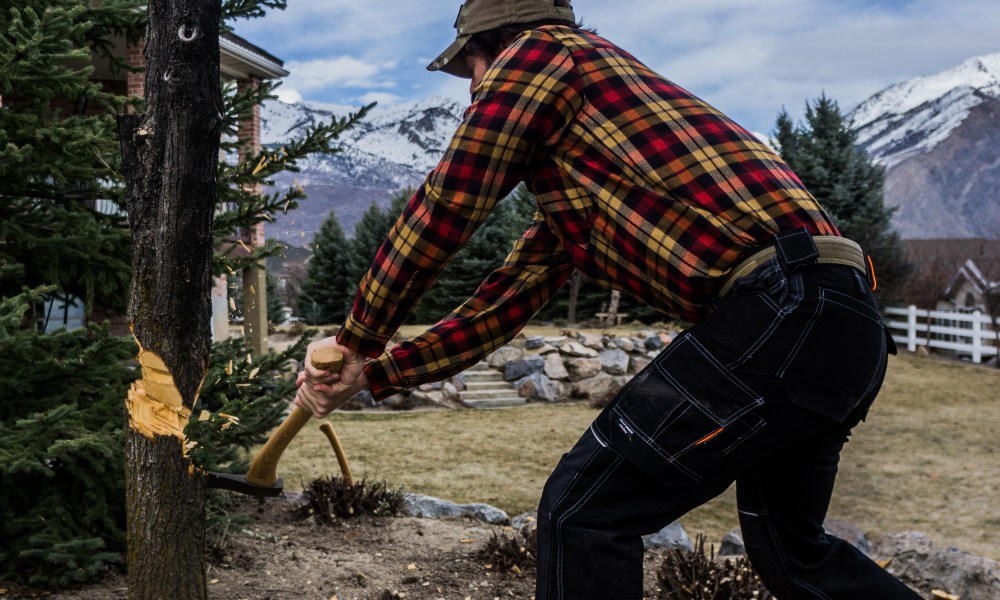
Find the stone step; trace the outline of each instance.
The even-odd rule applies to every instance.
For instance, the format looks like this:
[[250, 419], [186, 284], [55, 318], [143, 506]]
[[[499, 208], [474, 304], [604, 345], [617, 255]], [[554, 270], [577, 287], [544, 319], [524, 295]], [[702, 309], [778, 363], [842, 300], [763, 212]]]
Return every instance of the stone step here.
[[503, 373], [489, 367], [487, 363], [483, 362], [465, 371], [464, 376], [466, 389], [460, 392], [459, 396], [463, 404], [472, 409], [502, 408], [507, 407], [522, 406], [527, 403], [526, 399], [520, 397], [511, 383], [503, 380]]
[[466, 379], [465, 384], [468, 389], [502, 388], [509, 389], [511, 384], [501, 379], [495, 380], [471, 380]]
[[504, 382], [503, 373], [498, 371], [488, 370], [490, 371], [474, 372], [465, 371], [464, 378], [466, 383], [477, 382]]
[[523, 406], [527, 403], [526, 399], [518, 396], [501, 396], [497, 395], [492, 397], [480, 399], [466, 399], [463, 395], [462, 402], [467, 406], [474, 409], [497, 408], [513, 407], [518, 406]]
[[502, 388], [479, 389], [471, 390], [467, 390], [460, 392], [460, 398], [464, 401], [467, 399], [479, 399], [503, 396], [517, 396], [517, 393], [510, 385]]

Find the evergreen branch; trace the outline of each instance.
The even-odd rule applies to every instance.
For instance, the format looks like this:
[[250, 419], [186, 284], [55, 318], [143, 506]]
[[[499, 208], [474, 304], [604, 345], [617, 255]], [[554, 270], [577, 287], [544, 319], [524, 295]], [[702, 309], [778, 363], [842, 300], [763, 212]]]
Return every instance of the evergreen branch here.
[[223, 5], [223, 21], [231, 21], [239, 19], [252, 19], [264, 17], [267, 9], [284, 10], [287, 6], [287, 0], [224, 0]]

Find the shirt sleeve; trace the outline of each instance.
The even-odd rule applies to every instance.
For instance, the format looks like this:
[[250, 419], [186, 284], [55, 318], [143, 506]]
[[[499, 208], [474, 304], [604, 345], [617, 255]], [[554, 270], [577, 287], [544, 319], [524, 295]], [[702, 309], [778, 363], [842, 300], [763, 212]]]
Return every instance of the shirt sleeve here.
[[366, 372], [375, 398], [379, 400], [419, 384], [443, 379], [459, 372], [478, 362], [492, 351], [509, 342], [549, 300], [567, 280], [574, 269], [558, 237], [551, 232], [546, 222], [539, 217], [518, 241], [503, 265], [488, 276], [470, 298], [448, 316], [421, 335], [397, 345], [366, 366]]
[[[432, 284], [452, 256], [484, 221], [498, 200], [508, 195], [515, 185], [529, 176], [530, 165], [556, 143], [579, 107], [580, 97], [573, 86], [571, 57], [564, 46], [542, 31], [534, 30], [521, 37], [501, 55], [487, 73], [439, 165], [428, 176], [382, 244], [368, 273], [363, 278], [351, 313], [337, 336], [340, 344], [373, 358], [382, 354], [388, 340], [414, 308], [425, 290]], [[477, 330], [482, 321], [465, 319], [450, 325], [467, 331], [452, 331], [448, 341], [456, 345], [445, 347], [442, 340], [426, 346], [403, 367], [408, 382], [417, 383], [411, 374], [433, 372], [429, 365], [441, 365], [446, 360], [436, 353], [446, 352], [468, 357], [476, 346], [496, 344], [491, 335]], [[496, 292], [468, 302], [464, 310], [489, 311], [502, 294]], [[495, 281], [494, 286], [514, 284], [519, 276]], [[377, 381], [382, 375], [374, 370], [370, 379], [374, 387], [388, 382]], [[504, 314], [523, 314], [525, 321], [532, 315], [525, 308]]]

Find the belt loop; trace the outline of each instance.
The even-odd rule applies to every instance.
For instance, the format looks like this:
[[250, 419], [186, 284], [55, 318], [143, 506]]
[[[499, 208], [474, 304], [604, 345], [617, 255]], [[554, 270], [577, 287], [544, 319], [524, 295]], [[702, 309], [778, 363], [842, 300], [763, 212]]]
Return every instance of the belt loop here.
[[774, 245], [780, 262], [784, 270], [788, 273], [792, 273], [799, 269], [816, 263], [819, 256], [819, 252], [811, 234], [806, 227], [802, 227], [792, 232], [776, 236]]

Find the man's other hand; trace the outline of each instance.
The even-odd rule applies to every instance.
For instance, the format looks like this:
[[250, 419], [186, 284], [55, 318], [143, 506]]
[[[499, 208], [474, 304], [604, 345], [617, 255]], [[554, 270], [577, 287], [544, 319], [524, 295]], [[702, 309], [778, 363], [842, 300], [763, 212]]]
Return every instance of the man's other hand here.
[[[364, 357], [338, 344], [334, 336], [311, 343], [307, 348], [304, 370], [298, 374], [296, 383], [298, 387], [295, 401], [297, 405], [310, 411], [318, 418], [323, 418], [356, 394], [368, 388], [368, 382], [363, 370], [365, 362]], [[343, 353], [344, 361], [339, 372], [322, 371], [313, 366], [311, 361], [312, 353], [321, 348], [333, 348]]]

